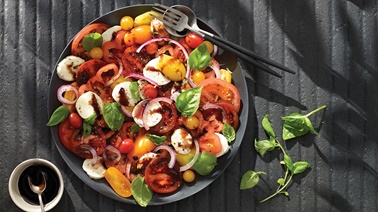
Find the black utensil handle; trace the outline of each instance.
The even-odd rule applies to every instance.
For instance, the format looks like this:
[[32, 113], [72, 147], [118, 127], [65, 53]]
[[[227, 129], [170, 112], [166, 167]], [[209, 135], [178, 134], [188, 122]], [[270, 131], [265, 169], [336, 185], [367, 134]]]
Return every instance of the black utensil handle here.
[[295, 74], [295, 72], [278, 63], [274, 61], [263, 57], [250, 50], [249, 50], [238, 45], [220, 37], [216, 35], [214, 35], [211, 37], [218, 41], [224, 43], [229, 46], [239, 51], [256, 59], [257, 60], [261, 61], [275, 67], [283, 70], [290, 73]]
[[222, 42], [213, 38], [213, 37], [206, 35], [204, 35], [204, 39], [209, 41], [221, 48], [225, 50], [229, 51], [233, 53], [239, 58], [255, 66], [260, 69], [277, 77], [281, 78], [283, 77], [279, 74], [275, 72], [268, 67], [261, 63], [253, 59], [242, 52], [238, 51], [237, 49], [233, 48]]

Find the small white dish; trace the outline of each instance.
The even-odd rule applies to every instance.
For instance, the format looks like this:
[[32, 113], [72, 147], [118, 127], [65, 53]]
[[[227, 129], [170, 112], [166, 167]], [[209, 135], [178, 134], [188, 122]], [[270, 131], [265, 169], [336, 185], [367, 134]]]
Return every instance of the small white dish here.
[[59, 187], [54, 198], [52, 200], [45, 204], [45, 209], [46, 211], [50, 210], [56, 206], [60, 200], [63, 194], [64, 188], [64, 183], [63, 178], [58, 168], [51, 162], [44, 159], [38, 158], [32, 158], [34, 159], [29, 159], [21, 163], [15, 168], [10, 176], [8, 188], [9, 188], [9, 193], [14, 203], [21, 209], [25, 211], [29, 211], [31, 212], [35, 211], [37, 212], [41, 211], [40, 204], [33, 204], [29, 202], [24, 199], [20, 192], [19, 184], [19, 180], [23, 172], [28, 168], [35, 165], [41, 165], [46, 167], [52, 170], [57, 176], [57, 183]]

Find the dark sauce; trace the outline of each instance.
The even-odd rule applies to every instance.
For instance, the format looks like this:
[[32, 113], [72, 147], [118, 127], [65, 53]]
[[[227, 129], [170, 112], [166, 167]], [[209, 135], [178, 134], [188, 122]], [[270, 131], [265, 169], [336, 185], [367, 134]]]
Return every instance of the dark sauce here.
[[46, 178], [46, 187], [42, 195], [42, 200], [44, 204], [46, 204], [53, 200], [57, 196], [60, 185], [58, 176], [52, 169], [48, 167], [43, 165], [37, 164], [38, 165], [33, 165], [24, 170], [21, 174], [18, 183], [18, 188], [23, 199], [31, 204], [39, 205], [38, 195], [31, 190], [28, 183], [28, 176], [30, 176], [32, 182], [36, 185], [40, 185], [42, 181], [42, 176], [41, 172], [44, 171]]

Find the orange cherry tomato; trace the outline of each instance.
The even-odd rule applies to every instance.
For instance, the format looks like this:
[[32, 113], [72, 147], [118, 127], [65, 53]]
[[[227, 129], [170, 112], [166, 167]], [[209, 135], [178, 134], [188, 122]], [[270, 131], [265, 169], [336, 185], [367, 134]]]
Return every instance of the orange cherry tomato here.
[[129, 32], [127, 32], [124, 36], [124, 42], [126, 46], [133, 46], [135, 43], [135, 35], [133, 33]]
[[125, 175], [123, 175], [121, 171], [114, 167], [109, 167], [104, 174], [105, 178], [110, 185], [116, 193], [122, 197], [129, 197], [132, 195], [131, 188], [131, 184], [129, 180], [127, 179]]
[[151, 39], [152, 37], [152, 33], [150, 27], [150, 25], [141, 25], [132, 29], [131, 32], [134, 34], [135, 38], [135, 43], [140, 44], [142, 44], [147, 41]]
[[200, 148], [201, 149], [214, 155], [215, 155], [220, 152], [221, 152], [222, 148], [221, 142], [220, 139], [215, 133], [211, 132], [207, 132], [205, 135], [201, 136], [198, 140]]
[[153, 99], [157, 97], [158, 96], [158, 92], [157, 88], [156, 88], [151, 84], [147, 84], [147, 85], [143, 87], [142, 91], [144, 95], [147, 99]]
[[134, 147], [128, 154], [128, 156], [127, 156], [130, 161], [136, 161], [140, 159], [143, 155], [154, 150], [156, 147], [156, 145], [149, 139], [148, 139], [146, 135], [143, 135], [139, 137], [135, 140]]
[[158, 50], [158, 44], [155, 42], [151, 42], [153, 43], [148, 43], [150, 44], [146, 45], [145, 50], [146, 48], [146, 53], [151, 55], [155, 54]]

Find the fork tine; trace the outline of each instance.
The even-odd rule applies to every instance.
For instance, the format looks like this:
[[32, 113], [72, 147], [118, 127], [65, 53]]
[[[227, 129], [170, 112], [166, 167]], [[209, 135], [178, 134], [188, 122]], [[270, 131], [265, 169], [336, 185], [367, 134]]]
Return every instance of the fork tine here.
[[185, 14], [178, 10], [171, 7], [166, 6], [161, 4], [156, 4], [158, 3], [154, 4], [168, 11], [169, 12], [173, 13], [179, 16], [180, 17], [186, 16]]
[[180, 19], [180, 16], [177, 16], [172, 13], [162, 9], [155, 7], [153, 7], [153, 10], [158, 13], [164, 17], [168, 17], [167, 16], [170, 18], [176, 19], [176, 20]]

